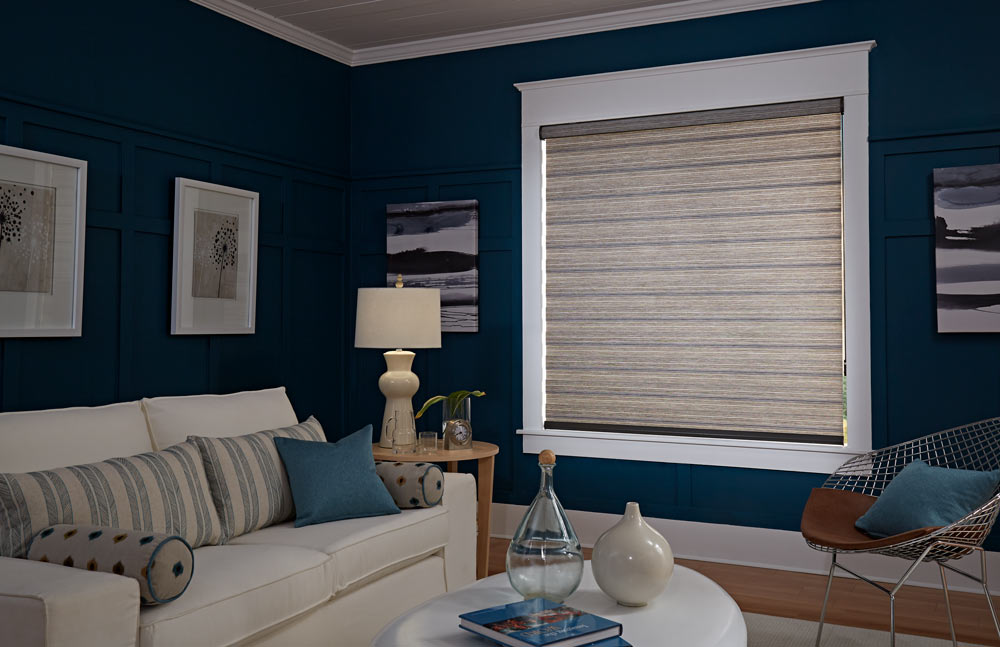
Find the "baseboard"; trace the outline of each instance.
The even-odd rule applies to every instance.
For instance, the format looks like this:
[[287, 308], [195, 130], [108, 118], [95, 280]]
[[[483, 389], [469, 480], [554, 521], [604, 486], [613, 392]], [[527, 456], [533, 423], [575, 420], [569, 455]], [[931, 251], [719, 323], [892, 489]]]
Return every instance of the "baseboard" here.
[[[646, 517], [646, 521], [667, 539], [676, 557], [698, 560], [826, 575], [829, 569], [830, 555], [809, 548], [799, 532]], [[902, 560], [873, 555], [844, 555], [840, 561], [854, 570], [880, 582], [896, 582], [908, 564]], [[618, 521], [620, 515], [572, 510], [566, 511], [583, 546], [592, 547], [600, 535]], [[510, 539], [526, 510], [527, 506], [495, 503], [492, 506], [491, 535]], [[921, 564], [910, 578], [908, 584], [940, 589], [939, 571], [934, 564]], [[987, 572], [991, 593], [1000, 594], [1000, 554], [987, 552]], [[949, 589], [981, 593], [982, 589], [974, 581], [949, 573]], [[979, 558], [975, 554], [950, 564], [975, 575], [980, 573]]]

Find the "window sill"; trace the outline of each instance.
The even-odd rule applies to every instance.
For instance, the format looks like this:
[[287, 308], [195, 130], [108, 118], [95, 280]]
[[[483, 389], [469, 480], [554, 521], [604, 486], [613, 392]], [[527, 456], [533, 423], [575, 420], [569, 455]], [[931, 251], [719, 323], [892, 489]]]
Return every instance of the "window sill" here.
[[587, 432], [563, 430], [529, 430], [521, 429], [516, 432], [523, 437], [523, 453], [537, 454], [544, 449], [550, 449], [558, 455], [747, 468], [829, 474], [850, 458], [866, 451], [846, 446], [836, 446], [786, 442], [773, 442], [600, 432]]

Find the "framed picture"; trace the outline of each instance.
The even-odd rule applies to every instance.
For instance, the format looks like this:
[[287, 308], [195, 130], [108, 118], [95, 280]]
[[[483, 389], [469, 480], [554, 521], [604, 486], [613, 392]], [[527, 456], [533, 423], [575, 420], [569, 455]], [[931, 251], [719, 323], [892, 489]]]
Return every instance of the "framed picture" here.
[[934, 202], [937, 316], [938, 333], [966, 332], [1000, 332], [1000, 164], [982, 165], [934, 169]]
[[172, 314], [171, 334], [252, 334], [255, 328], [256, 265], [257, 261], [258, 193], [178, 177], [175, 182], [175, 197]]
[[79, 160], [0, 145], [0, 337], [36, 337], [81, 336], [82, 318], [87, 161]]
[[446, 332], [478, 332], [478, 200], [458, 200], [387, 205], [387, 286], [395, 285], [397, 274], [403, 274], [404, 286], [437, 288], [441, 289], [441, 331]]

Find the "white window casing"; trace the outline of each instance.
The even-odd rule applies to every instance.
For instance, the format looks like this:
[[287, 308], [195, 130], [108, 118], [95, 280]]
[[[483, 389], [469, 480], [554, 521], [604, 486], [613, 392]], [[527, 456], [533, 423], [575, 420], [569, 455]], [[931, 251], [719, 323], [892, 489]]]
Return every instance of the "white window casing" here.
[[[517, 84], [522, 94], [522, 234], [523, 430], [524, 452], [535, 453], [547, 448], [566, 455], [827, 473], [851, 456], [871, 449], [871, 411], [868, 214], [868, 53], [875, 43], [865, 42], [729, 59]], [[832, 98], [843, 98], [843, 192], [845, 321], [849, 433], [847, 446], [652, 434], [543, 429], [545, 388], [544, 237], [545, 159], [540, 126]]]

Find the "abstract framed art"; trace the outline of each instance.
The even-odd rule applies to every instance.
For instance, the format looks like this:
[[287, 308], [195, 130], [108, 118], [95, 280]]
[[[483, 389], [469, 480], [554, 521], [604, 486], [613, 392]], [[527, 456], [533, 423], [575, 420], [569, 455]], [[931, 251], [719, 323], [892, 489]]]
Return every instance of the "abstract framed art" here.
[[441, 292], [441, 332], [478, 332], [478, 230], [479, 202], [474, 200], [465, 200], [393, 204], [387, 205], [387, 286], [395, 284], [397, 274], [402, 274], [405, 286], [439, 288]]
[[175, 178], [173, 279], [171, 317], [171, 334], [252, 334], [255, 329], [255, 314], [257, 239], [259, 193], [183, 178]]
[[87, 162], [8, 146], [0, 146], [0, 337], [37, 337], [80, 336], [82, 332], [82, 317], [86, 206]]
[[937, 325], [939, 333], [974, 332], [1000, 332], [1000, 164], [982, 165], [933, 169], [933, 192], [934, 206], [937, 313]]

